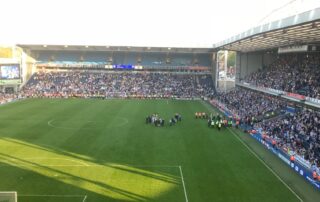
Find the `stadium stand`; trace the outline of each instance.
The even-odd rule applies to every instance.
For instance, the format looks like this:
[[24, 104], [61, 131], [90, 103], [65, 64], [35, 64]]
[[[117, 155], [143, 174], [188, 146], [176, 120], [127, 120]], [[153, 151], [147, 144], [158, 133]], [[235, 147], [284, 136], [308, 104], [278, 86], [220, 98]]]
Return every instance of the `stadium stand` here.
[[282, 109], [286, 106], [286, 102], [277, 98], [273, 96], [253, 91], [248, 90], [243, 88], [237, 88], [233, 90], [226, 93], [218, 93], [217, 99], [221, 102], [225, 104], [230, 111], [238, 116], [244, 120], [251, 119], [262, 120], [267, 112], [274, 112], [278, 111]]
[[23, 94], [30, 96], [70, 96], [74, 95], [81, 96], [93, 96], [97, 95], [107, 97], [167, 97], [190, 98], [207, 96], [212, 96], [214, 92], [213, 83], [210, 75], [175, 74], [169, 73], [126, 72], [107, 72], [77, 71], [68, 71], [66, 72], [42, 72], [34, 74], [27, 84], [23, 89]]
[[21, 98], [21, 96], [17, 94], [13, 94], [5, 93], [0, 92], [0, 104], [5, 104], [5, 103], [13, 101], [19, 98], [20, 96]]
[[[239, 87], [234, 90], [224, 93], [218, 93], [217, 99], [226, 106], [232, 113], [237, 115], [241, 118], [244, 128], [250, 128], [261, 131], [262, 135], [269, 138], [273, 141], [276, 148], [282, 149], [288, 152], [289, 151], [296, 156], [301, 156], [313, 170], [320, 171], [320, 112], [310, 109], [301, 109], [296, 112], [290, 112], [286, 111], [287, 102], [277, 97]], [[272, 111], [275, 112], [275, 116], [271, 117], [263, 116], [267, 113]]]
[[282, 117], [278, 117], [272, 120], [267, 121], [256, 124], [256, 128], [262, 128], [263, 133], [269, 136], [273, 139], [275, 139], [278, 147], [283, 148], [287, 150], [295, 151], [299, 155], [303, 156], [305, 160], [309, 161], [311, 165], [315, 165], [320, 168], [320, 112], [314, 111], [308, 109], [304, 109], [295, 114], [287, 114]]
[[257, 72], [255, 72], [247, 76], [244, 80], [249, 83], [258, 86], [266, 87], [293, 93], [299, 94], [318, 99], [320, 99], [320, 56], [317, 52], [317, 54], [300, 54], [280, 55], [276, 61], [266, 68]]

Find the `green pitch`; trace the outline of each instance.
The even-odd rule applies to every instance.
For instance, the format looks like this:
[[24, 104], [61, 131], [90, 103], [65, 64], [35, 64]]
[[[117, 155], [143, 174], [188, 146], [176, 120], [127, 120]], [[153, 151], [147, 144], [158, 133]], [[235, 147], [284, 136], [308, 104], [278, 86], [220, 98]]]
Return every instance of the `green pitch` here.
[[[96, 100], [74, 99], [63, 100], [57, 99], [29, 99], [0, 107], [0, 191], [18, 191], [18, 200], [22, 202], [65, 201], [71, 202], [94, 201], [151, 201], [174, 202], [253, 201], [299, 201], [297, 197], [269, 170], [226, 128], [219, 132], [215, 129], [209, 129], [205, 120], [196, 120], [193, 115], [197, 111], [209, 111], [202, 103], [197, 101], [137, 100]], [[177, 112], [182, 115], [182, 122], [174, 126], [157, 127], [145, 124], [145, 117], [156, 112], [167, 121]]]

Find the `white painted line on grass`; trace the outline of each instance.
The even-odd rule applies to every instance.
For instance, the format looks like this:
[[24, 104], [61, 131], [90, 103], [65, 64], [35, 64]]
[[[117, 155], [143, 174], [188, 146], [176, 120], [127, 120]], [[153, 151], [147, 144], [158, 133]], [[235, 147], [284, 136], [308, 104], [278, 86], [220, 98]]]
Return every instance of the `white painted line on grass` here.
[[20, 164], [11, 164], [9, 165], [0, 165], [0, 167], [9, 167], [16, 166], [20, 167], [18, 166], [23, 167], [37, 167], [41, 166], [50, 167], [101, 167], [98, 165], [87, 165], [89, 166], [83, 165], [64, 165], [48, 164], [42, 164], [36, 165]]
[[[117, 164], [106, 164], [107, 167], [108, 166], [114, 166], [123, 167], [127, 166], [134, 167], [140, 168], [139, 167], [143, 168], [144, 167], [148, 168], [148, 167], [152, 168], [153, 167], [158, 168], [156, 167], [161, 168], [177, 168], [180, 166], [176, 165], [141, 165], [127, 164], [129, 165], [125, 164], [123, 165]], [[104, 166], [105, 166], [105, 165], [101, 165]]]
[[[15, 160], [10, 160], [12, 161], [7, 160], [5, 161], [0, 161], [0, 167], [10, 167], [14, 166], [29, 167], [37, 167], [41, 166], [52, 167], [106, 167], [110, 166], [117, 167], [122, 167], [149, 168], [177, 168], [181, 166], [171, 165], [126, 165], [108, 164], [100, 164], [102, 165], [94, 164], [78, 164], [73, 165], [67, 164], [40, 164], [37, 162], [18, 163], [15, 163]], [[1, 166], [1, 163], [8, 163], [6, 164], [2, 164]], [[37, 165], [32, 164], [32, 163], [36, 163]]]
[[52, 122], [55, 120], [53, 119], [47, 122], [48, 126], [55, 128], [54, 127], [56, 126], [52, 125]]
[[282, 179], [276, 172], [275, 174], [275, 171], [268, 166], [257, 154], [246, 144], [245, 144], [243, 140], [236, 135], [232, 130], [228, 128], [229, 131], [244, 145], [258, 160], [274, 175], [291, 191], [301, 202], [303, 202], [303, 201], [295, 191], [284, 181]]
[[87, 198], [87, 195], [85, 195], [83, 201], [81, 202], [85, 202]]
[[28, 194], [20, 194], [17, 196], [22, 197], [51, 197], [66, 198], [82, 198], [87, 196], [85, 195], [44, 195]]
[[188, 202], [188, 199], [185, 185], [183, 174], [181, 166], [179, 166], [180, 173], [183, 186], [185, 198], [186, 202]]

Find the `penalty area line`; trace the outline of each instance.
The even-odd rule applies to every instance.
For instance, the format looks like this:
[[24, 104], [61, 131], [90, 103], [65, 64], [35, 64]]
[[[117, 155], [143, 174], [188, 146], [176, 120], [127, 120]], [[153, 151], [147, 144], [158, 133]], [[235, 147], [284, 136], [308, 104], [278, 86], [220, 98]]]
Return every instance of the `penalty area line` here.
[[87, 196], [88, 195], [49, 195], [43, 194], [45, 195], [37, 194], [18, 194], [18, 197], [50, 197], [65, 198], [83, 198], [83, 196], [86, 200]]
[[179, 166], [180, 174], [181, 175], [181, 179], [183, 186], [185, 198], [185, 201], [188, 202], [187, 192], [186, 189], [183, 175], [182, 168], [183, 167]]
[[43, 194], [45, 195], [37, 194], [39, 195], [35, 194], [19, 194], [18, 197], [47, 197], [62, 198], [83, 198], [82, 202], [85, 202], [88, 197], [87, 195], [49, 195]]
[[[180, 166], [170, 165], [121, 165], [103, 164], [99, 165], [95, 164], [81, 164], [77, 165], [65, 164], [42, 164], [36, 165], [25, 163], [16, 163], [13, 161], [8, 161], [4, 162], [0, 161], [0, 168], [1, 167], [10, 167], [14, 166], [21, 167], [37, 167], [41, 166], [52, 167], [88, 167], [86, 168], [93, 167], [106, 167], [110, 166], [119, 167], [126, 167], [126, 166], [138, 168], [177, 168]], [[8, 164], [1, 164], [2, 163], [10, 163]], [[34, 163], [36, 162], [32, 162], [30, 163]]]
[[296, 196], [299, 201], [303, 202], [303, 201], [295, 191], [280, 177], [276, 172], [261, 159], [249, 146], [245, 143], [244, 142], [241, 138], [238, 137], [238, 135], [236, 135], [234, 131], [228, 128], [228, 129], [238, 140], [239, 141], [246, 147], [248, 151], [250, 151], [261, 163], [278, 179]]

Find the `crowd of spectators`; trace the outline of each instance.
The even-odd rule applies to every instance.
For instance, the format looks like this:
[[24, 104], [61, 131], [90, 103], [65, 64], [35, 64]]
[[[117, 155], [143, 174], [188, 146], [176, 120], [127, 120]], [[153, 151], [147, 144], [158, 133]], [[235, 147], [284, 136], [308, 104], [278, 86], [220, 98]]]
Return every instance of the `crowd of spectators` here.
[[304, 109], [295, 114], [290, 114], [270, 120], [258, 123], [256, 125], [257, 128], [261, 128], [264, 134], [265, 134], [276, 140], [278, 147], [285, 148], [289, 150], [294, 151], [299, 155], [304, 157], [304, 159], [319, 167], [320, 167], [320, 112]]
[[214, 93], [213, 83], [210, 75], [188, 74], [161, 73], [141, 72], [87, 72], [68, 71], [64, 72], [41, 72], [34, 74], [27, 84], [23, 88], [24, 95], [33, 96], [60, 95], [64, 96], [81, 95], [92, 96], [96, 95], [108, 97], [167, 97], [190, 98], [208, 96], [212, 96]]
[[[256, 129], [261, 129], [262, 134], [267, 136], [274, 140], [278, 148], [284, 148], [288, 151], [291, 151], [302, 157], [311, 164], [320, 168], [320, 112], [307, 109], [298, 110], [296, 113], [281, 113], [277, 116], [270, 118], [261, 115], [267, 112], [279, 110], [284, 111], [288, 103], [279, 98], [261, 93], [242, 88], [237, 88], [227, 93], [218, 93], [217, 99], [218, 99], [220, 103], [224, 104], [228, 110], [240, 117], [243, 123], [252, 125]], [[256, 117], [256, 121], [252, 123], [252, 117]], [[262, 117], [260, 120], [258, 116]], [[248, 118], [250, 121], [247, 122]]]
[[253, 119], [251, 118], [258, 120], [262, 118], [265, 113], [280, 110], [286, 106], [286, 102], [283, 101], [273, 96], [241, 88], [235, 88], [235, 89], [226, 93], [218, 93], [217, 98], [221, 103], [225, 104], [228, 109], [234, 114], [238, 115], [242, 120]]
[[19, 95], [17, 94], [12, 94], [4, 93], [0, 92], [0, 104], [4, 104], [8, 102], [10, 102], [14, 100], [19, 98]]
[[287, 55], [279, 56], [277, 60], [269, 66], [257, 72], [251, 74], [246, 77], [244, 81], [257, 86], [261, 86], [271, 88], [288, 92], [295, 93], [318, 99], [320, 99], [320, 57], [319, 53], [315, 54], [309, 54]]

